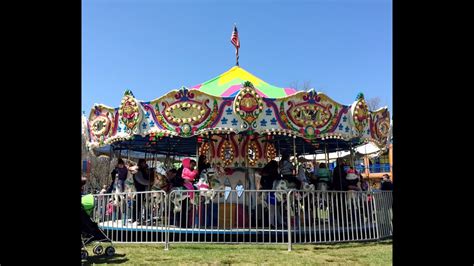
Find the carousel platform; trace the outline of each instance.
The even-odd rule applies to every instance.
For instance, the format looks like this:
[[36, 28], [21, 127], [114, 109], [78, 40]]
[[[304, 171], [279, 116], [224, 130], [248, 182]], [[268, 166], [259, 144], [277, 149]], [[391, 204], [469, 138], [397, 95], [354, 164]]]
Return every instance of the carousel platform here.
[[[172, 225], [167, 228], [164, 226], [140, 225], [118, 221], [108, 221], [99, 223], [99, 227], [115, 242], [164, 242], [166, 233], [168, 231], [170, 240], [174, 242], [199, 242], [203, 241], [208, 242], [266, 242], [282, 242], [287, 241], [288, 228], [285, 226], [280, 226], [276, 228], [265, 227], [251, 228], [219, 228], [215, 227], [187, 228], [183, 228]], [[292, 237], [295, 241], [306, 239], [314, 239], [314, 241], [330, 241], [336, 239], [372, 238], [375, 234], [375, 225], [371, 225], [348, 227], [338, 227], [336, 228], [321, 224], [321, 226], [312, 227], [302, 226], [290, 229]]]

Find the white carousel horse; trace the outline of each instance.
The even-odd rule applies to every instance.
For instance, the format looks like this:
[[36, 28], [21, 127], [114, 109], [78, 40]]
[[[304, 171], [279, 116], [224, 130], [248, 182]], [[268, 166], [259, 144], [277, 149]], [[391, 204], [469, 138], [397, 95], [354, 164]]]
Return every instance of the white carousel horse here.
[[177, 192], [171, 193], [170, 194], [170, 201], [174, 203], [174, 210], [173, 208], [174, 213], [180, 212], [181, 210], [182, 201], [189, 197], [188, 193], [184, 192], [187, 190], [180, 187], [176, 187], [171, 189], [171, 192], [175, 191]]
[[214, 199], [216, 195], [217, 195], [216, 190], [223, 190], [224, 186], [220, 184], [219, 180], [215, 177], [217, 172], [214, 168], [208, 168], [204, 170], [203, 170], [201, 174], [198, 182], [196, 186], [200, 191], [199, 195], [205, 198], [205, 204], [207, 204], [212, 200]]
[[[283, 190], [278, 192], [275, 192], [275, 197], [278, 202], [282, 202], [286, 199], [286, 195], [289, 190], [296, 189], [296, 184], [294, 183], [290, 183], [286, 180], [275, 180], [273, 184], [273, 190]], [[304, 182], [302, 187], [301, 189], [302, 191], [295, 192], [295, 198], [298, 202], [298, 206], [302, 207], [303, 205], [302, 200], [309, 195], [310, 195], [310, 192], [314, 192], [315, 188], [313, 184], [309, 184], [305, 182]], [[265, 200], [264, 203], [265, 208], [267, 204]]]

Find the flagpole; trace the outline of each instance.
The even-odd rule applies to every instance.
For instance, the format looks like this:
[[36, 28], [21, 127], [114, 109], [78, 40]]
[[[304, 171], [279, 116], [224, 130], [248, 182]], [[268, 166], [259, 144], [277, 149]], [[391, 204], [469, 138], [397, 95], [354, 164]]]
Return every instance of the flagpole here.
[[234, 23], [234, 27], [233, 32], [231, 38], [231, 42], [234, 46], [236, 50], [235, 55], [236, 53], [236, 66], [239, 66], [239, 53], [240, 43], [238, 35], [237, 26], [236, 28], [236, 23]]

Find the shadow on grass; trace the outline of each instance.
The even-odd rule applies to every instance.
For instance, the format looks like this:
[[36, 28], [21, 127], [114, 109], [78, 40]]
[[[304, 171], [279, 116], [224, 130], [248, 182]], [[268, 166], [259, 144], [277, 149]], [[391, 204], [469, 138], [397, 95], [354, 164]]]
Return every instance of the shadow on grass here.
[[[343, 249], [361, 247], [379, 246], [392, 245], [392, 240], [384, 240], [380, 241], [355, 242], [335, 243], [313, 244], [293, 244], [294, 249], [296, 252], [298, 247], [307, 247], [311, 249], [312, 245], [314, 250], [320, 250]], [[224, 244], [226, 245], [211, 244], [204, 246], [197, 245], [193, 244], [177, 243], [171, 243], [170, 250], [175, 249], [185, 248], [187, 250], [227, 250], [229, 247], [229, 245], [233, 245], [238, 246], [240, 250], [253, 250], [261, 245], [253, 245], [245, 243], [239, 244]], [[265, 246], [265, 250], [284, 250], [288, 248], [284, 242], [280, 245]]]
[[124, 258], [127, 255], [123, 254], [116, 254], [112, 256], [101, 255], [97, 256], [92, 256], [88, 257], [88, 259], [82, 262], [82, 265], [86, 265], [101, 264], [106, 263], [121, 264], [126, 262], [130, 259]]
[[392, 241], [390, 240], [383, 240], [385, 241], [373, 242], [357, 242], [337, 243], [329, 243], [322, 245], [318, 245], [314, 246], [314, 250], [333, 249], [342, 249], [358, 247], [366, 247], [375, 246], [388, 245], [392, 245]]

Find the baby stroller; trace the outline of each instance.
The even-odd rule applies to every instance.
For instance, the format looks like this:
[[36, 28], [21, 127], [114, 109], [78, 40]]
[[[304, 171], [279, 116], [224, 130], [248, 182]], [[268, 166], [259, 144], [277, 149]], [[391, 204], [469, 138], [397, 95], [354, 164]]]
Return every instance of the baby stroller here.
[[115, 249], [112, 245], [112, 242], [91, 218], [90, 215], [94, 207], [94, 197], [91, 195], [87, 195], [82, 198], [81, 211], [81, 238], [82, 246], [81, 255], [81, 259], [87, 259], [88, 253], [85, 246], [91, 243], [96, 243], [93, 249], [93, 253], [97, 255], [104, 253], [104, 249], [101, 243], [109, 243], [110, 245], [105, 250], [105, 254], [108, 256], [113, 256], [115, 253]]

